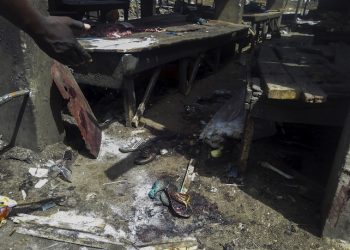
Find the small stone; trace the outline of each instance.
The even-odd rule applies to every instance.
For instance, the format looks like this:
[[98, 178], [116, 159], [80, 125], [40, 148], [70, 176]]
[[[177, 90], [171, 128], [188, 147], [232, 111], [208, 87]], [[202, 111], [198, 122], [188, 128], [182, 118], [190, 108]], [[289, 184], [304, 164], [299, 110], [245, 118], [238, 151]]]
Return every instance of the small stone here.
[[160, 152], [161, 155], [165, 155], [169, 153], [170, 152], [166, 149], [161, 149]]
[[291, 225], [291, 232], [296, 233], [298, 231], [298, 227], [295, 225]]
[[77, 201], [75, 198], [71, 197], [67, 199], [66, 204], [68, 207], [76, 207], [78, 202]]

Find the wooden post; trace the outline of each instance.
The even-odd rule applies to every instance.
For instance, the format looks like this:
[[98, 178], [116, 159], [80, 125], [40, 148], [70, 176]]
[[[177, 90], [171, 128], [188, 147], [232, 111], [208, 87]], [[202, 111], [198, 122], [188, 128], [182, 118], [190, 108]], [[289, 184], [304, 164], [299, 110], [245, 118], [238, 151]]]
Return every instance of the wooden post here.
[[123, 90], [124, 108], [126, 124], [127, 127], [131, 127], [132, 120], [135, 114], [136, 106], [136, 101], [134, 83], [134, 79], [130, 77], [128, 77], [124, 79], [123, 84]]
[[216, 19], [233, 23], [238, 23], [238, 24], [242, 22], [242, 18], [244, 3], [244, 1], [238, 0], [215, 0], [215, 15]]
[[303, 16], [307, 15], [306, 14], [307, 8], [310, 1], [311, 0], [306, 0], [305, 3], [303, 12]]
[[325, 194], [323, 205], [323, 214], [325, 223], [323, 230], [323, 236], [326, 237], [348, 241], [350, 240], [350, 202], [349, 198], [350, 190], [350, 112], [348, 112], [347, 118], [343, 127], [343, 130], [335, 157]]
[[141, 16], [142, 18], [152, 16], [155, 14], [155, 0], [141, 0]]
[[296, 22], [298, 15], [300, 7], [302, 0], [298, 0], [295, 13], [294, 19], [294, 23], [296, 23]]
[[244, 132], [243, 134], [242, 141], [239, 163], [239, 173], [242, 177], [245, 173], [247, 168], [249, 155], [250, 150], [254, 134], [254, 121], [250, 114], [248, 113], [246, 117]]

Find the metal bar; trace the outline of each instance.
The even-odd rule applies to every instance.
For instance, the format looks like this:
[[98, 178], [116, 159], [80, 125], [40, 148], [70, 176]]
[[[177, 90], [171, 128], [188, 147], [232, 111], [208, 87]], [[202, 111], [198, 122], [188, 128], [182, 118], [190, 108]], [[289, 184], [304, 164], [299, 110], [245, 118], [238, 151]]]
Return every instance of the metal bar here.
[[5, 95], [1, 97], [0, 98], [0, 106], [7, 103], [8, 102], [14, 99], [15, 98], [22, 96], [29, 95], [30, 91], [28, 90], [18, 90], [20, 91], [13, 92]]
[[156, 83], [159, 77], [161, 70], [160, 66], [159, 68], [155, 69], [155, 70], [150, 80], [145, 93], [142, 101], [138, 107], [138, 108], [135, 115], [132, 120], [132, 125], [136, 127], [138, 127], [140, 119], [144, 113], [146, 106], [147, 103], [150, 97]]

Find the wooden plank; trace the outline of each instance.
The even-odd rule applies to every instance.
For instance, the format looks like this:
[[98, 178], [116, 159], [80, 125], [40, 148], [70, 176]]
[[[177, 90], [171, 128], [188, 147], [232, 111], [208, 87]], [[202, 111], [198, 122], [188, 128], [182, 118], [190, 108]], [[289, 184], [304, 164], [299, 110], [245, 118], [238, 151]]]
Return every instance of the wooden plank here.
[[[248, 26], [220, 21], [211, 20], [204, 25], [193, 24], [184, 20], [185, 16], [176, 14], [178, 15], [165, 15], [165, 17], [149, 17], [134, 23], [135, 27], [143, 28], [148, 27], [161, 27], [165, 29], [160, 32], [137, 32], [125, 37], [116, 39], [92, 37], [78, 38], [78, 42], [88, 51], [108, 52], [127, 53], [133, 53], [146, 51], [163, 47], [174, 46], [180, 44], [198, 41], [206, 42], [206, 40], [225, 36], [233, 37], [237, 32], [244, 31], [248, 32]], [[181, 32], [170, 33], [166, 30], [179, 30], [180, 28]], [[174, 22], [169, 22], [166, 18], [170, 18]], [[192, 30], [189, 33], [188, 30]]]
[[[84, 216], [77, 215], [72, 212], [59, 211], [55, 214], [51, 215], [50, 217], [38, 216], [26, 214], [19, 214], [11, 219], [15, 222], [13, 223], [36, 225], [43, 226], [62, 229], [83, 232], [87, 233], [100, 234], [103, 232], [106, 225], [105, 221], [103, 219]], [[74, 216], [74, 220], [70, 219]]]
[[284, 63], [293, 63], [307, 65], [321, 65], [319, 64], [329, 65], [329, 64], [328, 60], [321, 55], [314, 53], [309, 53], [306, 51], [300, 48], [300, 49], [293, 47], [276, 47], [275, 49], [278, 56]]
[[277, 55], [272, 47], [265, 45], [260, 49], [259, 54], [259, 61], [266, 62], [280, 62], [280, 61]]
[[271, 19], [278, 18], [280, 18], [282, 14], [282, 12], [276, 11], [274, 12], [260, 13], [248, 14], [244, 14], [243, 16], [243, 20], [247, 22], [260, 22], [267, 21]]
[[259, 56], [258, 62], [259, 68], [263, 82], [265, 85], [267, 97], [271, 99], [291, 100], [295, 100], [299, 98], [300, 94], [300, 90], [299, 88], [288, 75], [279, 60], [277, 56], [272, 47], [267, 46], [263, 46], [260, 51]]
[[259, 66], [262, 77], [266, 85], [267, 91], [267, 96], [272, 99], [278, 99], [291, 100], [300, 98], [307, 103], [322, 103], [327, 101], [327, 94], [316, 84], [313, 83], [311, 78], [306, 73], [307, 69], [317, 62], [309, 59], [310, 57], [304, 53], [299, 52], [294, 48], [281, 48], [279, 47], [275, 48], [264, 46], [260, 53], [259, 60]]
[[269, 74], [274, 75], [272, 74], [281, 75], [286, 74], [285, 70], [283, 66], [280, 62], [275, 62], [259, 61], [258, 63], [260, 71], [263, 75]]
[[326, 102], [327, 98], [327, 94], [318, 86], [312, 82], [312, 79], [308, 77], [304, 71], [302, 66], [298, 65], [296, 66], [288, 65], [284, 65], [285, 68], [288, 73], [295, 83], [299, 85], [302, 93], [301, 96], [302, 100], [308, 103], [322, 103]]
[[289, 77], [287, 74], [262, 74], [263, 83], [265, 84], [266, 89], [267, 97], [271, 99], [288, 100], [295, 100], [299, 99], [301, 91]]
[[327, 95], [317, 84], [313, 83], [312, 79], [306, 72], [314, 66], [320, 66], [318, 65], [326, 60], [323, 57], [316, 54], [304, 53], [296, 48], [284, 47], [276, 47], [276, 52], [282, 60], [282, 64], [284, 68], [296, 85], [299, 85], [301, 92], [301, 99], [308, 103], [322, 103], [327, 101]]

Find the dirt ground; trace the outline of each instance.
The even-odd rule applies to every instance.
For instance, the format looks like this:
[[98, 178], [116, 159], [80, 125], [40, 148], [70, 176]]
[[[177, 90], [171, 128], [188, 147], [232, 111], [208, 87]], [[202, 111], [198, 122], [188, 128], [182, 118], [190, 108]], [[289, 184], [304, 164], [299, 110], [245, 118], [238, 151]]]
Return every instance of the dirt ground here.
[[[5, 153], [0, 160], [0, 193], [19, 202], [24, 202], [20, 190], [26, 184], [27, 196], [26, 202], [64, 196], [66, 200], [60, 205], [46, 211], [31, 211], [34, 215], [46, 216], [62, 211], [72, 211], [76, 214], [102, 218], [115, 229], [125, 247], [114, 247], [110, 249], [130, 249], [175, 238], [180, 239], [194, 236], [200, 249], [343, 249], [340, 245], [321, 239], [321, 211], [322, 187], [326, 181], [331, 155], [330, 149], [335, 149], [336, 141], [333, 136], [317, 136], [324, 133], [324, 128], [308, 128], [315, 135], [291, 145], [289, 139], [276, 135], [254, 141], [247, 175], [242, 183], [235, 183], [228, 177], [227, 173], [238, 157], [239, 142], [231, 141], [225, 147], [222, 157], [213, 159], [201, 150], [201, 146], [197, 141], [199, 131], [222, 103], [209, 104], [201, 117], [184, 118], [184, 105], [193, 103], [198, 97], [210, 95], [213, 90], [222, 90], [235, 91], [242, 87], [241, 77], [243, 70], [240, 64], [231, 62], [217, 73], [198, 81], [190, 96], [185, 97], [170, 89], [162, 95], [153, 97], [151, 107], [146, 113], [146, 118], [152, 120], [166, 128], [166, 132], [158, 132], [159, 135], [177, 132], [179, 136], [157, 142], [157, 149], [167, 149], [168, 153], [164, 155], [158, 155], [156, 160], [143, 166], [138, 166], [133, 163], [136, 153], [126, 154], [120, 153], [118, 149], [133, 137], [145, 138], [155, 132], [146, 128], [136, 129], [126, 128], [119, 122], [115, 120], [104, 129], [102, 147], [98, 159], [91, 159], [81, 150], [74, 150], [75, 159], [72, 167], [72, 183], [68, 183], [58, 178], [50, 178], [48, 183], [39, 190], [32, 187], [39, 179], [29, 175], [27, 169], [52, 159], [60, 159], [67, 145], [59, 144], [48, 147], [45, 151], [39, 154], [16, 148]], [[199, 161], [195, 168], [196, 177], [190, 187], [191, 203], [193, 214], [190, 219], [181, 219], [173, 216], [166, 207], [148, 197], [152, 184], [160, 178], [178, 186], [192, 157]], [[94, 248], [23, 235], [15, 232], [19, 225], [9, 221], [0, 229], [1, 249], [92, 249]], [[266, 161], [280, 168], [284, 168], [294, 175], [295, 180], [289, 180], [259, 165], [258, 161]], [[306, 128], [298, 128], [292, 126], [283, 129], [300, 135]], [[328, 141], [322, 146], [315, 139]], [[15, 210], [13, 215], [23, 211]]]

